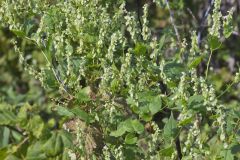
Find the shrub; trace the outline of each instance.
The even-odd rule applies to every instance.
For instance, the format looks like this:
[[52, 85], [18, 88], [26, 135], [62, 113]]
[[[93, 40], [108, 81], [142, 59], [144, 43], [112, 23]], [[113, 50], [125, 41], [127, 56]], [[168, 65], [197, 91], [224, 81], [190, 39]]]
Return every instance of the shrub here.
[[[15, 35], [12, 41], [21, 66], [33, 77], [41, 82], [50, 104], [48, 108], [48, 120], [41, 116], [42, 109], [29, 104], [21, 105], [2, 103], [0, 109], [0, 125], [5, 126], [3, 134], [11, 130], [14, 139], [0, 151], [5, 159], [111, 159], [230, 159], [236, 157], [239, 146], [238, 123], [239, 116], [235, 105], [222, 103], [222, 97], [230, 88], [223, 90], [217, 94], [216, 89], [210, 76], [212, 55], [222, 46], [222, 39], [230, 37], [233, 31], [232, 18], [233, 10], [226, 16], [222, 15], [220, 10], [221, 0], [214, 1], [212, 14], [207, 13], [209, 26], [207, 36], [201, 37], [202, 31], [191, 29], [183, 34], [175, 24], [172, 8], [176, 8], [177, 13], [182, 8], [183, 1], [169, 3], [168, 1], [144, 2], [136, 7], [132, 7], [133, 1], [91, 0], [71, 0], [67, 1], [59, 0], [52, 1], [20, 0], [13, 1], [3, 0], [0, 8], [1, 24]], [[169, 13], [170, 22], [161, 31], [157, 32], [156, 18], [152, 16], [153, 8], [155, 12], [160, 10]], [[239, 72], [237, 72], [230, 86], [239, 83]], [[31, 48], [30, 52], [27, 47]]]

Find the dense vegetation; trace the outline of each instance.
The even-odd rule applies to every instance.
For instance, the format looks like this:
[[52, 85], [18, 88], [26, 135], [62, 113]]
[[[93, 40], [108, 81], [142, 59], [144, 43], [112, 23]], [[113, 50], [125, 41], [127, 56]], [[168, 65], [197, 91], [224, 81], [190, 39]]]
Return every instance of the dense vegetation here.
[[239, 42], [239, 27], [240, 0], [212, 0], [204, 2], [200, 0], [175, 0], [171, 1], [165, 0], [12, 0], [0, 0], [0, 138], [0, 159], [13, 160], [77, 159], [86, 160], [98, 159], [109, 160], [141, 160], [177, 159], [190, 160], [209, 160], [220, 159], [229, 160], [240, 159], [240, 111], [239, 104], [240, 96]]

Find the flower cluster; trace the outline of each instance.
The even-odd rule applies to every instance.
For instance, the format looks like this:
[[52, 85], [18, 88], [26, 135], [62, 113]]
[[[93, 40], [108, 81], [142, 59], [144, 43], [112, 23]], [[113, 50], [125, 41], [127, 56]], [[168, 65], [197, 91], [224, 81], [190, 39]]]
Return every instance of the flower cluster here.
[[216, 36], [216, 37], [220, 38], [220, 31], [219, 33], [221, 26], [221, 21], [222, 15], [220, 11], [221, 4], [221, 0], [216, 0], [214, 3], [214, 7], [212, 17], [212, 22], [213, 22], [212, 26], [209, 31], [209, 32], [212, 36]]
[[[175, 159], [182, 154], [185, 159], [203, 159], [211, 155], [210, 151], [204, 144], [209, 139], [219, 138], [224, 150], [231, 146], [227, 143], [228, 137], [226, 127], [226, 108], [219, 99], [214, 85], [208, 77], [203, 77], [200, 64], [205, 62], [206, 54], [212, 46], [206, 41], [202, 41], [203, 45], [199, 45], [197, 34], [195, 30], [185, 37], [181, 43], [167, 29], [156, 35], [151, 23], [150, 10], [150, 4], [144, 3], [139, 13], [135, 12], [130, 2], [122, 0], [118, 1], [104, 0], [90, 0], [48, 1], [32, 3], [24, 6], [24, 0], [18, 0], [10, 5], [7, 0], [1, 3], [0, 12], [0, 21], [27, 44], [35, 47], [35, 51], [31, 54], [23, 47], [14, 41], [15, 52], [19, 53], [21, 63], [31, 75], [40, 80], [47, 93], [56, 100], [55, 105], [62, 104], [66, 115], [66, 119], [80, 119], [85, 122], [76, 124], [75, 143], [75, 149], [68, 153], [74, 159], [78, 158], [87, 159], [96, 158], [109, 160], [114, 159], [121, 160], [129, 158], [131, 153], [135, 159]], [[221, 0], [215, 0], [214, 9], [209, 22], [211, 26], [209, 30], [210, 35], [216, 38], [220, 38], [220, 30], [222, 26], [225, 38], [229, 37], [232, 32], [231, 24], [233, 12], [232, 9], [227, 16], [223, 17], [220, 11]], [[179, 138], [182, 147], [181, 154], [175, 144]], [[213, 138], [204, 130], [206, 126], [212, 130]], [[234, 78], [234, 84], [240, 81], [239, 71]], [[94, 131], [90, 129], [93, 129], [99, 128], [100, 139]], [[165, 11], [164, 5], [160, 6], [156, 5], [157, 9]], [[151, 131], [145, 128], [145, 124], [151, 124]], [[167, 1], [157, 1], [160, 3], [170, 3]], [[83, 90], [90, 87], [90, 92]], [[36, 57], [40, 57], [37, 62]], [[98, 139], [102, 143], [97, 143]], [[219, 157], [222, 153], [217, 153]]]

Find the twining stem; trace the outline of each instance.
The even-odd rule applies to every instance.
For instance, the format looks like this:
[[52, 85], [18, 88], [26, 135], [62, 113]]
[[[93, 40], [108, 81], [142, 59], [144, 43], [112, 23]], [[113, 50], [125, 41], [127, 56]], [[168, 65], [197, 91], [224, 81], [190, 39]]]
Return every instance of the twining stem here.
[[213, 51], [211, 49], [211, 51], [207, 64], [206, 74], [205, 79], [207, 79], [208, 75], [209, 67], [212, 55]]
[[227, 88], [218, 96], [216, 97], [219, 98], [224, 95], [228, 90], [229, 92], [229, 90], [235, 83], [235, 81], [234, 81], [230, 84], [229, 84]]
[[29, 140], [29, 137], [24, 138], [18, 145], [17, 143], [16, 150], [18, 149]]
[[61, 88], [71, 97], [73, 97], [67, 90], [65, 86], [61, 80], [57, 73], [52, 65], [52, 64], [49, 60], [47, 56], [43, 50], [41, 48], [36, 41], [26, 36], [24, 38], [28, 40], [33, 42], [40, 50], [44, 57], [47, 63], [51, 69], [57, 81], [60, 85], [60, 86], [64, 86]]

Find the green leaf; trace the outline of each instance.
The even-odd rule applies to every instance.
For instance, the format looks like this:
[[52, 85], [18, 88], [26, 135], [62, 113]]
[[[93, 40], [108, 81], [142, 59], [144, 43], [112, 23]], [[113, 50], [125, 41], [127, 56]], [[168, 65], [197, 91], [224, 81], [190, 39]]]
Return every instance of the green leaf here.
[[188, 107], [193, 110], [196, 111], [202, 112], [205, 111], [205, 108], [203, 104], [204, 102], [204, 97], [201, 95], [194, 95], [190, 97], [188, 101]]
[[47, 87], [52, 89], [56, 89], [60, 86], [59, 85], [53, 72], [51, 69], [44, 69], [44, 73], [45, 75], [43, 81], [44, 85], [45, 83]]
[[240, 144], [236, 144], [232, 146], [231, 149], [231, 153], [235, 154], [240, 153]]
[[86, 87], [82, 89], [77, 93], [76, 98], [77, 96], [77, 100], [80, 104], [81, 103], [89, 102], [91, 99], [90, 98], [90, 94], [91, 90], [90, 87]]
[[0, 111], [0, 125], [14, 125], [17, 121], [17, 116], [12, 112], [8, 110], [4, 110]]
[[152, 101], [149, 105], [149, 109], [152, 115], [156, 114], [158, 112], [162, 109], [162, 100], [160, 94], [159, 96], [155, 96]]
[[223, 33], [225, 38], [229, 38], [233, 32], [234, 30], [233, 26], [231, 25], [224, 25], [223, 28], [224, 28]]
[[165, 34], [161, 37], [159, 44], [157, 45], [159, 46], [158, 49], [161, 50], [165, 42], [166, 37]]
[[225, 38], [229, 38], [230, 37], [234, 30], [233, 24], [232, 21], [232, 17], [229, 19], [224, 20], [223, 25], [223, 33]]
[[0, 142], [0, 148], [5, 147], [9, 144], [10, 133], [10, 129], [6, 127], [2, 127], [4, 128], [0, 128], [1, 130], [0, 131], [2, 131], [2, 133], [0, 133], [1, 137]]
[[148, 122], [152, 120], [152, 115], [149, 113], [144, 113], [140, 114], [140, 116], [144, 121]]
[[64, 148], [64, 146], [61, 135], [59, 134], [57, 134], [55, 145], [54, 147], [56, 148], [54, 148], [56, 153], [59, 154], [63, 152]]
[[26, 158], [24, 159], [29, 160], [43, 160], [47, 159], [47, 158], [43, 150], [42, 144], [43, 145], [41, 142], [37, 141], [38, 142], [34, 143], [28, 147], [26, 155]]
[[56, 132], [53, 132], [52, 135], [44, 145], [44, 152], [45, 152], [47, 156], [52, 157], [59, 155], [63, 150], [63, 144], [61, 136]]
[[[122, 136], [123, 134], [132, 129], [130, 128], [133, 126], [129, 126], [129, 122], [128, 121], [130, 120], [128, 120], [121, 122], [118, 126], [116, 131], [112, 131], [110, 134], [111, 136], [118, 137]], [[125, 126], [126, 123], [128, 125]], [[125, 122], [127, 121], [127, 123]]]
[[139, 134], [141, 134], [144, 130], [144, 126], [137, 120], [128, 119], [124, 121], [119, 124], [116, 131], [112, 131], [110, 135], [115, 137], [119, 137], [126, 133], [126, 132], [130, 132], [131, 133], [135, 132]]
[[117, 129], [116, 131], [112, 131], [110, 134], [110, 136], [117, 137], [119, 137], [123, 135], [126, 131], [123, 127], [122, 129]]
[[73, 141], [72, 134], [71, 134], [68, 132], [64, 130], [61, 130], [59, 133], [59, 134], [61, 137], [64, 147], [65, 148], [69, 148], [69, 149], [73, 147]]
[[156, 93], [152, 91], [144, 91], [139, 93], [138, 94], [138, 98], [139, 96], [138, 101], [141, 102], [151, 102], [152, 100], [156, 95]]
[[44, 123], [40, 116], [39, 115], [35, 115], [34, 117], [29, 120], [28, 127], [27, 127], [29, 131], [33, 133], [33, 134], [36, 138], [40, 138], [40, 137], [42, 134], [44, 127]]
[[26, 36], [24, 32], [19, 30], [11, 30], [15, 35], [21, 38], [24, 38]]
[[164, 65], [163, 71], [166, 75], [169, 79], [170, 78], [175, 81], [179, 80], [182, 74], [182, 72], [186, 71], [185, 70], [185, 68], [183, 64], [174, 62], [168, 62], [170, 63], [166, 63], [165, 67]]
[[134, 130], [132, 123], [132, 120], [130, 118], [126, 120], [121, 124], [124, 129], [128, 132], [133, 132]]
[[89, 114], [78, 107], [76, 107], [70, 110], [75, 116], [76, 116], [82, 120], [88, 123], [90, 123], [91, 117], [88, 115]]
[[25, 126], [28, 122], [28, 113], [32, 108], [32, 106], [31, 106], [27, 103], [22, 106], [21, 107], [17, 115], [19, 122], [20, 120], [21, 126]]
[[214, 36], [211, 36], [211, 34], [208, 38], [208, 42], [211, 50], [213, 51], [219, 48], [220, 48], [222, 43], [220, 41], [218, 37]]
[[56, 63], [55, 60], [56, 62], [55, 58], [55, 54], [52, 50], [53, 41], [51, 37], [48, 37], [46, 41], [47, 42], [43, 42], [47, 44], [43, 44], [45, 45], [45, 50], [43, 51], [47, 57], [50, 62]]
[[139, 92], [138, 95], [138, 100], [136, 100], [138, 103], [138, 107], [135, 106], [137, 105], [136, 102], [133, 100], [129, 100], [128, 98], [128, 104], [131, 104], [132, 109], [135, 113], [139, 114], [140, 117], [145, 121], [149, 121], [151, 120], [153, 115], [160, 111], [162, 107], [162, 101], [161, 96], [156, 93], [156, 92], [148, 90], [149, 91]]
[[56, 107], [57, 111], [57, 112], [59, 115], [71, 118], [74, 117], [74, 114], [65, 107], [59, 106]]
[[131, 97], [129, 97], [126, 99], [127, 103], [128, 104], [133, 106], [137, 105], [136, 104], [135, 100]]
[[164, 136], [167, 138], [174, 138], [176, 137], [178, 133], [177, 122], [174, 118], [172, 112], [171, 115], [169, 119], [167, 121], [164, 127]]
[[222, 153], [223, 157], [224, 160], [234, 160], [234, 157], [232, 153], [231, 154], [231, 150], [227, 149], [228, 150], [224, 150]]
[[195, 68], [200, 64], [203, 58], [202, 56], [198, 56], [200, 57], [196, 57], [188, 66], [190, 69]]
[[24, 136], [19, 133], [19, 132], [12, 130], [11, 129], [11, 134], [13, 138], [16, 142], [20, 142], [23, 137]]
[[97, 39], [95, 35], [91, 35], [86, 33], [86, 34], [83, 35], [83, 38], [86, 42], [91, 43], [96, 43]]
[[179, 125], [182, 126], [183, 126], [187, 125], [191, 123], [193, 119], [193, 117], [190, 117], [185, 119], [181, 121], [180, 121]]
[[7, 154], [8, 150], [5, 146], [4, 148], [0, 148], [0, 158], [1, 160], [5, 160], [8, 154], [8, 152]]
[[69, 155], [69, 151], [65, 149], [62, 155], [62, 160], [72, 160], [70, 156]]
[[147, 50], [147, 46], [145, 44], [141, 43], [137, 43], [134, 49], [134, 53], [139, 56], [142, 55], [146, 55]]
[[125, 139], [125, 143], [128, 144], [135, 144], [137, 142], [137, 138], [134, 133], [130, 133], [126, 135]]
[[137, 120], [132, 120], [132, 125], [134, 129], [134, 131], [138, 133], [139, 134], [140, 134], [144, 131], [144, 127], [142, 123]]
[[110, 87], [113, 92], [117, 92], [119, 88], [119, 80], [117, 79], [113, 79], [110, 84], [111, 87]]
[[174, 147], [172, 146], [165, 148], [161, 150], [160, 150], [159, 154], [161, 155], [159, 156], [170, 157], [171, 157], [174, 152]]

